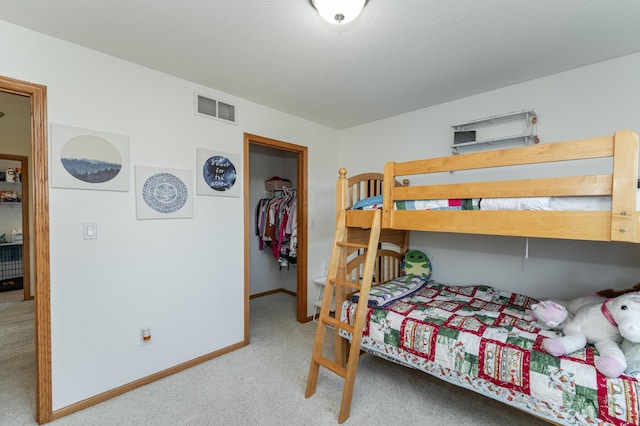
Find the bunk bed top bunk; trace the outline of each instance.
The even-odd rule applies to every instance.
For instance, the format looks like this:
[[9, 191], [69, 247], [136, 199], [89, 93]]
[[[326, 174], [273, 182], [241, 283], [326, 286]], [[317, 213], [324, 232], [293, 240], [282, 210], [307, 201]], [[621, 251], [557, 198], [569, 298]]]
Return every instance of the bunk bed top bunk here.
[[[347, 226], [365, 225], [368, 221], [366, 210], [352, 210], [358, 198], [360, 182], [364, 179], [369, 187], [379, 189], [381, 184], [382, 193], [372, 194], [381, 197], [382, 225], [384, 229], [445, 232], [602, 241], [640, 242], [640, 232], [637, 202], [638, 162], [638, 134], [623, 129], [610, 136], [600, 137], [444, 157], [403, 162], [389, 162], [385, 165], [383, 183], [375, 183], [376, 174], [370, 173], [347, 178], [344, 168], [339, 171], [337, 202], [338, 209], [347, 209]], [[564, 171], [563, 162], [580, 162], [599, 158], [611, 161], [611, 173], [536, 178], [495, 180], [491, 181], [407, 186], [407, 177], [423, 179], [437, 173], [493, 169], [501, 167], [544, 164], [553, 166], [545, 169], [546, 173], [555, 169], [558, 173]], [[473, 210], [403, 210], [403, 206], [435, 200], [470, 200]], [[478, 209], [477, 203], [508, 199], [517, 200], [534, 200], [535, 206], [545, 210], [490, 210]], [[606, 210], [578, 205], [570, 210], [551, 210], [554, 200], [584, 200], [585, 197], [604, 200]], [[397, 179], [403, 179], [405, 184], [399, 184]], [[543, 200], [543, 207], [535, 202]]]
[[[401, 255], [408, 249], [408, 231], [428, 231], [602, 241], [639, 242], [637, 195], [638, 169], [638, 136], [632, 131], [618, 131], [612, 136], [577, 140], [448, 157], [386, 164], [384, 173], [367, 173], [347, 178], [345, 169], [340, 170], [337, 185], [337, 212], [344, 212], [349, 240], [365, 241], [372, 211], [352, 208], [374, 196], [373, 209], [382, 209], [381, 247], [390, 242], [396, 250], [380, 249], [374, 272], [374, 286], [398, 278]], [[540, 344], [544, 338], [556, 334], [526, 319], [526, 312], [536, 300], [526, 295], [507, 292], [487, 286], [459, 286], [425, 280], [421, 286], [386, 306], [378, 306], [369, 299], [360, 350], [419, 370], [504, 403], [556, 424], [640, 425], [640, 374], [608, 378], [597, 372], [594, 364], [599, 355], [592, 345], [566, 356], [556, 357], [546, 353]], [[562, 176], [531, 179], [409, 186], [406, 178], [435, 173], [521, 165], [585, 160], [595, 158], [610, 158], [612, 173], [581, 176]], [[400, 210], [397, 203], [418, 200], [456, 200], [513, 197], [541, 197], [545, 199], [595, 197], [604, 198], [606, 208], [584, 208], [582, 204], [569, 210]], [[336, 319], [354, 325], [357, 300], [352, 294], [337, 302]], [[351, 280], [356, 282], [362, 275], [364, 256], [351, 253], [346, 270]], [[342, 328], [336, 335], [338, 345], [352, 339], [352, 334]]]

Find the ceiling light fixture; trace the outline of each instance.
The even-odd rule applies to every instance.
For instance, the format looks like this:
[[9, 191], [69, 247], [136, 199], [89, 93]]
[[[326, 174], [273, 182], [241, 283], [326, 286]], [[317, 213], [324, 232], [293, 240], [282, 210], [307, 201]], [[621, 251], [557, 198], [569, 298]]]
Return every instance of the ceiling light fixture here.
[[323, 19], [332, 24], [345, 24], [354, 20], [359, 16], [368, 0], [310, 0], [311, 4], [318, 12]]

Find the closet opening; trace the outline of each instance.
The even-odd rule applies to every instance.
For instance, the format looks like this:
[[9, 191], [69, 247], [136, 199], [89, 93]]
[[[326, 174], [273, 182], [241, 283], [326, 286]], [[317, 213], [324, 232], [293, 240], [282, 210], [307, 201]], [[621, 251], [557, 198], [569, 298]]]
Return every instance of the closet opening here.
[[[21, 179], [29, 183], [23, 187], [23, 209], [25, 205], [29, 210], [23, 212], [23, 266], [25, 278], [29, 273], [31, 285], [33, 292], [29, 295], [34, 298], [35, 344], [35, 419], [40, 424], [47, 423], [54, 419], [52, 407], [50, 292], [49, 243], [48, 159], [46, 97], [46, 86], [0, 76], [0, 96], [16, 96], [28, 100], [29, 107], [24, 114], [30, 134], [21, 152], [16, 156], [28, 158], [24, 164]], [[8, 152], [4, 148], [0, 152]]]
[[[305, 322], [309, 320], [307, 312], [307, 147], [250, 134], [244, 134], [244, 199], [245, 231], [244, 254], [245, 326], [245, 339], [249, 341], [249, 301], [252, 296], [273, 292], [282, 291], [296, 295], [296, 321]], [[278, 197], [278, 201], [288, 201], [295, 200], [295, 222], [297, 243], [293, 258], [287, 258], [291, 253], [283, 246], [270, 246], [262, 252], [255, 248], [259, 243], [256, 220], [257, 208], [261, 200]], [[277, 184], [271, 187], [264, 182], [274, 177], [285, 179], [285, 185]], [[267, 274], [277, 274], [277, 276], [261, 277], [257, 272], [258, 267]], [[289, 240], [279, 242], [288, 245]]]
[[[6, 154], [0, 149], [0, 219], [0, 292], [9, 292], [21, 290], [23, 300], [33, 300], [33, 295], [30, 277], [29, 208], [29, 187], [28, 156]], [[27, 132], [26, 138], [28, 142], [31, 133]]]

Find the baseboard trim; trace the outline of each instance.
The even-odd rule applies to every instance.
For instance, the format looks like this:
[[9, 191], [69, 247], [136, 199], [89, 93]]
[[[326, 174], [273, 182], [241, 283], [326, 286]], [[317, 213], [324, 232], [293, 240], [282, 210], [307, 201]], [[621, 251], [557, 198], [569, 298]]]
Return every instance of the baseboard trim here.
[[57, 410], [53, 411], [51, 421], [58, 419], [123, 394], [130, 391], [167, 377], [228, 353], [248, 345], [249, 341], [242, 341], [235, 344], [175, 366], [161, 371], [129, 383], [94, 396]]
[[[51, 421], [64, 417], [133, 390], [190, 368], [248, 345], [249, 341], [242, 341], [235, 344], [161, 371], [102, 393], [70, 405], [54, 411], [51, 417]], [[256, 294], [249, 297], [252, 299], [282, 292], [293, 296], [297, 296], [295, 292], [282, 288]], [[308, 317], [306, 321], [311, 321], [312, 317]]]
[[252, 295], [250, 295], [250, 299], [267, 296], [273, 294], [280, 293], [280, 292], [288, 294], [293, 296], [297, 296], [297, 293], [283, 288], [279, 288], [279, 289], [270, 290], [265, 292], [259, 293]]
[[[267, 296], [273, 294], [280, 293], [284, 293], [297, 297], [297, 293], [294, 292], [283, 288], [272, 290], [266, 292], [260, 293], [255, 294], [250, 296], [250, 299]], [[308, 316], [302, 321], [299, 322], [304, 323], [305, 323], [309, 322], [313, 320], [313, 316]]]

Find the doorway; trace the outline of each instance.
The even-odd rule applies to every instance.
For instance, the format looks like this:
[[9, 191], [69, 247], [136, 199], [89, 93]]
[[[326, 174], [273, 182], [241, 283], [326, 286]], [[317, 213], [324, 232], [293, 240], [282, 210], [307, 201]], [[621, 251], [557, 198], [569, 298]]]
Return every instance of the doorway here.
[[[31, 255], [29, 233], [30, 216], [29, 211], [29, 176], [28, 157], [19, 155], [4, 154], [0, 153], [0, 164], [9, 166], [0, 168], [0, 205], [3, 209], [3, 223], [0, 223], [0, 279], [1, 291], [11, 288], [22, 286], [23, 294], [23, 300], [32, 300], [33, 296], [30, 275], [30, 259]], [[31, 139], [29, 134], [26, 139]]]
[[0, 92], [27, 97], [30, 101], [30, 115], [31, 145], [28, 156], [32, 168], [26, 168], [32, 172], [27, 178], [30, 184], [27, 196], [32, 207], [28, 225], [22, 230], [28, 233], [23, 235], [24, 243], [30, 244], [29, 249], [31, 256], [25, 256], [33, 261], [29, 268], [34, 277], [33, 284], [35, 333], [36, 389], [36, 421], [40, 424], [53, 421], [51, 386], [51, 339], [50, 306], [49, 230], [47, 138], [46, 87], [36, 84], [0, 76]]
[[291, 153], [296, 156], [297, 208], [298, 248], [297, 253], [296, 282], [296, 295], [297, 299], [296, 308], [296, 319], [300, 322], [308, 322], [307, 307], [307, 178], [308, 148], [298, 145], [245, 133], [244, 138], [244, 225], [245, 229], [244, 254], [245, 327], [245, 341], [249, 343], [249, 309], [250, 287], [250, 250], [251, 226], [254, 209], [250, 202], [249, 192], [250, 172], [250, 146], [262, 146]]

